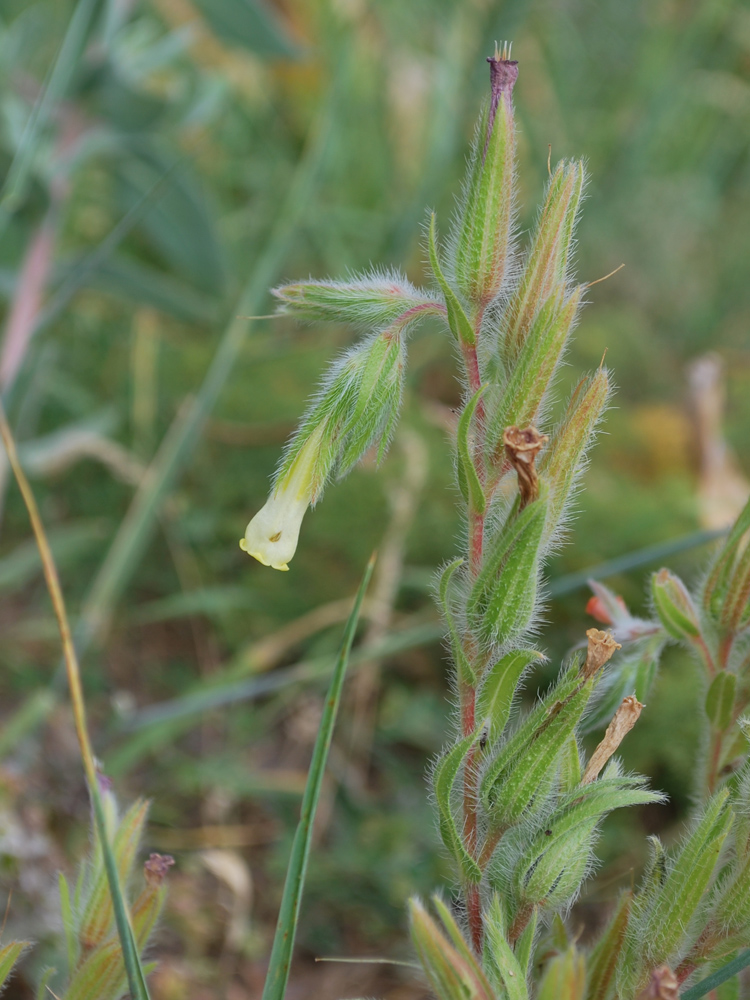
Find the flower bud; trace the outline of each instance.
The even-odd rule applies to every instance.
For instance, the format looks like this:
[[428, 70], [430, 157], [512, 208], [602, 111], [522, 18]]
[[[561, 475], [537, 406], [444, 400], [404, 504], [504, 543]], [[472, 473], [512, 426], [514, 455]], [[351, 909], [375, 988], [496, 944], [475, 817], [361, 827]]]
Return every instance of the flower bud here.
[[518, 75], [518, 63], [505, 57], [510, 54], [504, 50], [501, 56], [488, 59], [491, 72], [491, 96], [489, 104], [479, 121], [464, 193], [464, 208], [455, 238], [455, 275], [458, 288], [476, 308], [482, 309], [498, 294], [506, 277], [512, 248], [511, 237], [514, 213], [515, 127], [512, 100], [512, 91]]
[[565, 512], [585, 465], [586, 450], [592, 441], [598, 423], [606, 407], [611, 388], [608, 372], [601, 367], [592, 377], [579, 383], [573, 393], [562, 421], [551, 435], [549, 443], [540, 458], [539, 471], [550, 487], [549, 512], [544, 540], [545, 544], [554, 537], [564, 519]]
[[378, 459], [384, 454], [399, 412], [406, 359], [403, 330], [418, 317], [406, 314], [387, 329], [362, 341], [333, 364], [317, 396], [288, 446], [268, 501], [249, 523], [239, 547], [265, 565], [284, 572], [296, 550], [302, 520], [308, 507], [317, 502], [330, 475], [345, 476], [375, 442], [379, 442]]
[[565, 954], [553, 958], [548, 967], [539, 989], [538, 1000], [583, 1000], [586, 983], [586, 968], [584, 956], [577, 952], [575, 947], [571, 947]]
[[652, 592], [655, 609], [663, 626], [670, 636], [676, 639], [693, 639], [700, 635], [700, 626], [697, 611], [691, 597], [684, 584], [678, 577], [666, 569], [662, 569], [652, 577]]
[[306, 320], [356, 324], [371, 329], [391, 324], [408, 311], [426, 312], [442, 312], [437, 299], [430, 293], [417, 288], [400, 273], [395, 271], [375, 272], [345, 282], [322, 280], [292, 283], [274, 288], [273, 295], [280, 301], [279, 312], [293, 315]]
[[447, 921], [448, 937], [419, 901], [413, 898], [409, 903], [411, 931], [412, 938], [423, 968], [431, 986], [440, 1000], [455, 1000], [459, 997], [469, 1000], [493, 1000], [494, 994], [482, 969], [461, 938], [461, 932], [445, 907], [440, 908], [443, 921]]
[[549, 182], [546, 197], [532, 241], [522, 279], [509, 304], [504, 337], [504, 352], [510, 359], [518, 355], [536, 316], [555, 287], [566, 283], [570, 256], [574, 240], [575, 225], [585, 184], [585, 170], [580, 161], [562, 162], [557, 167]]

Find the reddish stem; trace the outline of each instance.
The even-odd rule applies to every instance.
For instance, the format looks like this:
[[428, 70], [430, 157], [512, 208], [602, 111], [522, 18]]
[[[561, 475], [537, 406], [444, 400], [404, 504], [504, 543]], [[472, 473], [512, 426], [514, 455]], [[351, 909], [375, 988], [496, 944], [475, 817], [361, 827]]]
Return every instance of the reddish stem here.
[[708, 671], [710, 676], [713, 677], [716, 672], [716, 666], [709, 650], [703, 638], [699, 635], [693, 640], [695, 644], [700, 650], [702, 654]]
[[480, 891], [479, 885], [472, 884], [467, 887], [466, 894], [467, 913], [471, 940], [472, 945], [477, 956], [480, 957], [482, 952], [483, 936], [483, 924]]
[[509, 931], [508, 938], [511, 944], [514, 945], [525, 929], [533, 913], [533, 905], [528, 904], [520, 910], [515, 919]]

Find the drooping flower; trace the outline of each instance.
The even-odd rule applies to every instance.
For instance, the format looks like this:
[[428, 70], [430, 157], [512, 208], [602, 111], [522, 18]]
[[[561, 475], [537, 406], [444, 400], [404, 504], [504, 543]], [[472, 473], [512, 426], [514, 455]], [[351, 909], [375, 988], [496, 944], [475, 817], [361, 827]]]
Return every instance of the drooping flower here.
[[386, 329], [363, 340], [335, 361], [287, 448], [268, 501], [249, 523], [240, 547], [266, 566], [285, 571], [296, 549], [301, 525], [306, 509], [318, 500], [328, 479], [346, 475], [373, 445], [378, 444], [378, 460], [384, 454], [399, 413], [406, 360], [403, 332], [406, 327], [420, 318], [419, 314], [402, 316]]
[[288, 571], [288, 563], [296, 551], [301, 525], [305, 512], [315, 498], [316, 466], [325, 424], [321, 424], [310, 436], [297, 454], [286, 474], [279, 479], [264, 506], [248, 523], [245, 535], [240, 541], [240, 548], [266, 566], [282, 571]]

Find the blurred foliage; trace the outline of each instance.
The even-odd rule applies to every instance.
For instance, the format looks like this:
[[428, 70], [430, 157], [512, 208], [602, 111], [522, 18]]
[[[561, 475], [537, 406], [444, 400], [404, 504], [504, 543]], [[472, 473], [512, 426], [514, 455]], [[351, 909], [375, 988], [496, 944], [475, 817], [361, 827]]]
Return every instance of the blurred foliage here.
[[[171, 423], [198, 390], [249, 279], [329, 274], [407, 259], [410, 278], [423, 279], [425, 206], [450, 214], [495, 38], [512, 38], [521, 71], [517, 88], [524, 228], [544, 183], [548, 157], [587, 156], [592, 180], [578, 247], [580, 274], [592, 282], [624, 262], [625, 270], [591, 290], [571, 355], [571, 370], [595, 367], [605, 350], [620, 387], [587, 478], [572, 542], [553, 562], [553, 578], [701, 527], [698, 437], [686, 399], [688, 362], [712, 349], [726, 364], [726, 435], [749, 475], [750, 395], [750, 184], [750, 11], [738, 0], [554, 2], [291, 0], [273, 5], [256, 0], [4, 0], [0, 12], [0, 281], [5, 334], [0, 359], [3, 398], [42, 506], [73, 615], [90, 599], [92, 582]], [[306, 523], [292, 573], [278, 575], [250, 562], [236, 545], [249, 516], [262, 505], [279, 450], [327, 360], [351, 340], [352, 330], [252, 320], [202, 433], [196, 434], [166, 502], [152, 512], [154, 529], [83, 665], [98, 750], [124, 796], [154, 798], [146, 845], [175, 854], [178, 868], [159, 944], [154, 996], [164, 998], [250, 995], [259, 987], [320, 706], [321, 684], [284, 679], [265, 697], [139, 726], [138, 709], [198, 690], [199, 700], [222, 682], [333, 654], [347, 609], [333, 609], [308, 631], [291, 624], [315, 609], [351, 596], [370, 552], [384, 541], [393, 501], [414, 461], [402, 431], [378, 476], [367, 463], [329, 493]], [[302, 916], [300, 971], [307, 992], [394, 992], [408, 974], [304, 964], [313, 953], [405, 955], [404, 899], [432, 887], [445, 869], [425, 798], [424, 762], [442, 746], [447, 692], [441, 645], [434, 641], [392, 653], [356, 676], [334, 745]], [[0, 875], [12, 897], [8, 933], [40, 942], [10, 986], [22, 998], [63, 947], [55, 914], [55, 872], [83, 850], [87, 807], [66, 706], [56, 700], [57, 647], [53, 621], [21, 502], [4, 469], [0, 577], [2, 749], [0, 776]], [[416, 436], [428, 466], [403, 547], [391, 624], [395, 632], [435, 620], [428, 594], [431, 569], [447, 555], [458, 526], [444, 425], [457, 395], [449, 342], [426, 323], [412, 341], [404, 429]], [[580, 918], [589, 921], [644, 860], [632, 848], [646, 830], [669, 831], [689, 808], [695, 675], [682, 656], [668, 655], [648, 710], [623, 749], [626, 764], [650, 774], [672, 803], [608, 821], [602, 846], [606, 864]], [[584, 634], [586, 594], [579, 590], [551, 603], [545, 645], [557, 659]], [[638, 608], [646, 567], [607, 581]], [[698, 573], [707, 553], [696, 548], [670, 561], [687, 578]], [[318, 147], [295, 212], [285, 208], [317, 138]], [[361, 690], [377, 707], [362, 738]], [[271, 311], [267, 296], [252, 310]]]

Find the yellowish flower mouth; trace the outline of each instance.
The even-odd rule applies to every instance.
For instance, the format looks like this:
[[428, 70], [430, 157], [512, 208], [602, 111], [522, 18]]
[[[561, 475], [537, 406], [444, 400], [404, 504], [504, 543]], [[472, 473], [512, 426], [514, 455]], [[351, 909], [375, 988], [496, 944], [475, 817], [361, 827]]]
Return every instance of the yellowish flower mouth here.
[[[247, 537], [244, 537], [239, 540], [239, 546], [242, 551], [246, 552], [262, 564], [280, 571], [288, 571], [289, 567], [287, 563], [281, 563], [277, 561], [273, 561], [273, 557], [269, 553], [270, 550], [263, 548], [257, 548], [253, 550], [248, 546]], [[279, 542], [282, 532], [278, 532], [267, 540], [272, 544]]]

